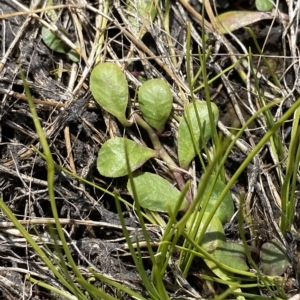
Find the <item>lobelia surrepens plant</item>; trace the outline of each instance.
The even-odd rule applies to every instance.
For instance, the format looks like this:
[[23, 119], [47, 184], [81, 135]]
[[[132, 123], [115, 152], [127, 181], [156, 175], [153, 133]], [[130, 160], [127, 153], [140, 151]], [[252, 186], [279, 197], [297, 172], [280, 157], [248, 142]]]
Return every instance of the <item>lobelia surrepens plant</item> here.
[[[98, 153], [97, 168], [101, 175], [108, 177], [119, 177], [129, 174], [126, 162], [126, 151], [127, 153], [130, 167], [133, 174], [133, 181], [140, 206], [153, 211], [166, 212], [174, 207], [180, 196], [180, 190], [176, 189], [172, 184], [158, 175], [137, 170], [148, 160], [152, 158], [159, 158], [167, 164], [179, 188], [183, 188], [185, 184], [183, 177], [184, 170], [188, 170], [190, 164], [193, 159], [201, 150], [211, 136], [211, 130], [208, 109], [205, 101], [197, 101], [186, 106], [184, 113], [180, 120], [178, 134], [178, 153], [179, 167], [170, 157], [160, 142], [159, 136], [163, 131], [172, 109], [173, 99], [168, 83], [161, 79], [152, 79], [145, 82], [138, 90], [138, 99], [140, 114], [131, 108], [129, 113], [130, 119], [126, 117], [129, 96], [128, 85], [125, 75], [116, 64], [107, 62], [96, 65], [91, 72], [90, 81], [90, 89], [95, 99], [102, 108], [117, 118], [124, 127], [130, 127], [135, 123], [146, 131], [153, 145], [152, 149], [137, 143], [127, 138], [114, 137], [104, 143]], [[222, 223], [228, 222], [233, 213], [233, 202], [229, 193], [216, 213]], [[211, 196], [212, 201], [206, 206], [208, 211], [226, 184], [218, 179]], [[181, 207], [182, 211], [186, 210], [191, 202], [191, 194], [187, 193]], [[211, 106], [214, 118], [214, 124], [217, 123], [219, 113], [216, 105], [212, 102]], [[129, 180], [126, 187], [133, 196], [132, 187]]]
[[[163, 131], [172, 109], [172, 95], [168, 84], [160, 79], [151, 79], [142, 84], [138, 92], [139, 111], [132, 110], [127, 114], [131, 117], [127, 119], [126, 114], [129, 104], [128, 85], [125, 76], [118, 66], [112, 63], [102, 63], [95, 66], [90, 76], [90, 89], [95, 99], [101, 107], [116, 117], [124, 127], [130, 127], [135, 123], [147, 132], [154, 148], [145, 147], [127, 138], [114, 137], [110, 139], [103, 144], [98, 154], [97, 168], [101, 175], [109, 177], [116, 177], [128, 175], [128, 159], [130, 168], [133, 173], [133, 181], [128, 180], [127, 187], [134, 200], [138, 200], [140, 206], [152, 211], [167, 212], [173, 211], [182, 193], [169, 182], [158, 175], [137, 170], [150, 158], [159, 158], [166, 162], [180, 189], [185, 185], [182, 174], [188, 169], [191, 162], [202, 149], [211, 136], [211, 128], [207, 103], [202, 101], [197, 101], [186, 106], [183, 114], [180, 118], [177, 145], [179, 166], [170, 158], [160, 142], [159, 136]], [[223, 225], [231, 220], [234, 213], [233, 199], [228, 191], [220, 203], [220, 196], [226, 185], [217, 174], [211, 174], [200, 200], [200, 209], [193, 212], [189, 215], [182, 235], [185, 239], [179, 259], [179, 264], [183, 274], [187, 275], [195, 256], [196, 255], [202, 257], [208, 268], [235, 292], [241, 295], [236, 298], [245, 300], [240, 287], [236, 284], [237, 276], [243, 276], [252, 280], [256, 280], [255, 275], [250, 272], [247, 260], [251, 253], [243, 245], [227, 241], [224, 230]], [[277, 275], [288, 265], [288, 260], [280, 248], [276, 253], [279, 263], [277, 270], [268, 270], [268, 262], [264, 265], [267, 274]], [[191, 195], [186, 195], [180, 209], [183, 213], [191, 203]], [[218, 109], [215, 104], [211, 103], [215, 126], [218, 119]], [[266, 277], [271, 286], [277, 282], [270, 277]], [[271, 259], [266, 255], [263, 259], [267, 262]], [[277, 247], [272, 244], [270, 247], [272, 251]], [[201, 177], [198, 186], [204, 184]], [[132, 181], [135, 189], [130, 185]]]

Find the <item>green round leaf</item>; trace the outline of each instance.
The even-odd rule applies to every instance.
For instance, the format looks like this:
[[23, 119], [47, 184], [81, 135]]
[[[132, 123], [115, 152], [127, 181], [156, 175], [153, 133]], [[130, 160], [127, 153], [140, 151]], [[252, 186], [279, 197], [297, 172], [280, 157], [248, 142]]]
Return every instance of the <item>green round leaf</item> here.
[[250, 269], [249, 268], [246, 262], [246, 258], [245, 251], [243, 246], [239, 244], [231, 242], [225, 242], [218, 246], [214, 253], [215, 258], [220, 262], [228, 266], [237, 270], [247, 271]]
[[255, 5], [257, 9], [257, 10], [262, 11], [270, 11], [272, 10], [274, 6], [273, 4], [273, 0], [257, 0], [255, 1]]
[[101, 175], [108, 177], [119, 177], [128, 174], [127, 163], [126, 165], [125, 142], [126, 145], [131, 171], [135, 170], [141, 166], [145, 162], [149, 159], [156, 156], [156, 152], [152, 149], [142, 146], [128, 139], [124, 138], [112, 138], [104, 143], [101, 148], [98, 154], [97, 168]]
[[90, 89], [95, 99], [100, 106], [107, 111], [113, 115], [125, 126], [130, 126], [129, 122], [126, 118], [125, 114], [128, 101], [128, 86], [125, 75], [123, 73], [117, 65], [112, 63], [107, 62], [105, 63], [101, 63], [95, 66], [91, 72], [90, 81]]
[[[170, 209], [175, 209], [176, 203], [180, 197], [180, 191], [175, 188], [171, 183], [159, 176], [151, 173], [145, 172], [136, 172], [133, 177], [134, 186], [135, 188], [140, 206], [153, 211], [166, 212]], [[127, 187], [131, 195], [133, 195], [132, 188], [130, 181], [127, 182]], [[188, 204], [187, 200], [185, 198], [183, 204], [182, 202], [181, 210], [184, 210]]]
[[289, 265], [289, 261], [286, 252], [280, 242], [276, 239], [273, 240], [264, 244], [263, 245], [260, 252], [261, 265], [260, 266], [263, 273], [267, 275], [274, 276], [281, 276], [285, 271]]
[[[225, 196], [217, 210], [215, 215], [220, 219], [221, 223], [225, 224], [223, 223], [229, 222], [234, 213], [234, 206], [232, 197], [230, 192], [227, 192]], [[218, 198], [223, 191], [225, 187], [226, 186], [222, 180], [218, 178], [213, 189], [211, 194], [205, 211], [210, 212], [218, 199]], [[215, 178], [215, 176], [211, 176], [209, 179], [208, 183], [203, 194], [202, 199], [205, 199], [207, 196]], [[199, 185], [200, 183], [201, 185], [201, 179], [200, 181]]]
[[173, 98], [168, 84], [164, 80], [160, 79], [152, 79], [147, 81], [140, 87], [138, 95], [140, 107], [143, 116], [147, 123], [156, 129], [161, 133], [164, 129], [165, 123], [169, 117], [172, 107]]
[[[67, 53], [70, 49], [71, 48], [62, 41], [46, 27], [42, 27], [42, 39], [45, 44], [52, 50], [59, 53]], [[62, 30], [59, 31], [64, 34], [66, 33]]]
[[[197, 153], [199, 151], [203, 148], [204, 145], [202, 141], [206, 142], [211, 136], [211, 127], [210, 123], [208, 110], [206, 102], [199, 102], [199, 101], [195, 103], [196, 111], [192, 103], [188, 105], [185, 111], [183, 116], [180, 121], [178, 135], [178, 155], [180, 166], [184, 169], [188, 169], [190, 163]], [[214, 118], [214, 124], [216, 124], [218, 119], [219, 114], [217, 106], [213, 103], [211, 103], [212, 110]], [[200, 121], [201, 127], [201, 131], [198, 121], [198, 116]], [[195, 146], [193, 142], [194, 137]]]
[[[211, 253], [222, 243], [225, 242], [225, 237], [224, 230], [222, 224], [219, 219], [215, 215], [209, 224], [203, 237], [198, 243], [207, 251]], [[197, 241], [199, 240], [200, 236], [203, 226], [206, 221], [208, 217], [209, 213], [205, 212], [201, 221], [197, 219], [200, 217], [200, 212], [192, 213], [187, 222], [186, 226], [190, 237]]]

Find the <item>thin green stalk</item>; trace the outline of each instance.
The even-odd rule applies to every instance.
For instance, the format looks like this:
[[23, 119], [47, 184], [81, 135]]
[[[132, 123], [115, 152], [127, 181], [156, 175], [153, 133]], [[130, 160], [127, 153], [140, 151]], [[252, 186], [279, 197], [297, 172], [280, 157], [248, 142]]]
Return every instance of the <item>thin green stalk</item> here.
[[[57, 210], [54, 191], [54, 174], [55, 170], [54, 163], [50, 149], [42, 128], [38, 118], [34, 103], [32, 99], [30, 91], [23, 73], [21, 70], [21, 75], [25, 91], [28, 101], [29, 107], [33, 117], [33, 121], [37, 132], [39, 136], [40, 142], [44, 151], [46, 161], [47, 165], [47, 172], [48, 190], [51, 208], [55, 222], [57, 231], [63, 248], [68, 261], [72, 268], [76, 276], [83, 279], [82, 275], [78, 269], [76, 264], [73, 259], [66, 241], [65, 236], [59, 221], [58, 211]], [[80, 297], [78, 298], [84, 299], [86, 298], [82, 292], [78, 289], [72, 281], [72, 291]]]
[[155, 264], [156, 259], [155, 259], [153, 251], [151, 244], [146, 227], [141, 212], [141, 208], [139, 203], [137, 194], [133, 178], [132, 169], [132, 167], [130, 166], [128, 153], [126, 144], [124, 141], [125, 152], [126, 162], [128, 173], [129, 181], [132, 188], [133, 197], [135, 201], [136, 212], [140, 223], [147, 246], [148, 250], [152, 263], [153, 264]]
[[[202, 30], [202, 48], [203, 46], [201, 58], [202, 62], [201, 64], [202, 66], [202, 73], [204, 85], [205, 97], [205, 102], [206, 100], [208, 110], [211, 129], [211, 134], [213, 145], [214, 151], [219, 148], [220, 144], [219, 138], [216, 127], [214, 123], [214, 118], [211, 105], [211, 100], [210, 93], [207, 76], [206, 65], [206, 59], [207, 61], [206, 52], [206, 39], [205, 32], [206, 31]], [[202, 9], [202, 17], [203, 15], [202, 22], [202, 28], [206, 28], [204, 26], [204, 5], [203, 4]], [[224, 181], [225, 177], [225, 171], [223, 170], [221, 174], [221, 177]], [[217, 167], [219, 164], [219, 162], [217, 162]]]
[[260, 47], [255, 35], [252, 29], [248, 27], [246, 27], [244, 28], [248, 31], [252, 38], [256, 48], [258, 52], [268, 69], [269, 73], [271, 76], [275, 84], [278, 88], [281, 88], [281, 85], [277, 77], [274, 73], [271, 67], [263, 53], [261, 48]]
[[[252, 282], [254, 281], [256, 283], [242, 283], [237, 287], [242, 288], [253, 288], [264, 287], [264, 285], [257, 282], [257, 278], [251, 277], [253, 278], [239, 277], [235, 276], [234, 279], [239, 281], [248, 282]], [[199, 276], [203, 279], [218, 283], [224, 284], [224, 285], [228, 284], [228, 281], [219, 278], [219, 277], [207, 275], [206, 274], [202, 274]], [[235, 281], [233, 281], [229, 283], [231, 284], [229, 285], [234, 284]]]
[[280, 227], [283, 234], [291, 230], [291, 226], [293, 222], [296, 205], [296, 200], [295, 193], [296, 189], [297, 173], [299, 169], [300, 157], [300, 132], [299, 127], [300, 111], [299, 107], [295, 112], [294, 117], [291, 134], [291, 138], [288, 151], [285, 176], [281, 190], [281, 206], [282, 210]]
[[[148, 123], [143, 120], [139, 115], [135, 113], [134, 116], [136, 123], [146, 131], [152, 143], [154, 149], [158, 151], [159, 153], [159, 157], [167, 163], [180, 189], [182, 190], [185, 184], [185, 182], [182, 176], [182, 172], [178, 171], [179, 167], [177, 165], [168, 154], [165, 150], [163, 146], [161, 144], [159, 139], [157, 135]], [[190, 192], [188, 192], [186, 196], [188, 201], [190, 202], [192, 201]]]
[[[81, 182], [82, 182], [93, 187], [93, 188], [97, 189], [110, 196], [114, 197], [114, 193], [110, 192], [109, 190], [105, 189], [100, 186], [93, 183], [77, 175], [55, 163], [54, 164], [55, 168], [75, 178]], [[133, 209], [134, 209], [134, 205], [131, 204], [131, 203], [120, 197], [119, 196], [120, 201], [121, 201], [126, 205]], [[155, 221], [146, 214], [142, 213], [143, 217], [153, 224], [156, 224]], [[34, 148], [35, 152], [36, 151], [44, 160], [45, 158], [44, 154], [39, 151], [38, 149]]]
[[[274, 132], [274, 134], [271, 138], [270, 143], [271, 141], [272, 150], [274, 154], [278, 155], [277, 161], [275, 161], [275, 164], [279, 165], [279, 161], [284, 159], [285, 155], [285, 151], [278, 132]], [[260, 107], [265, 107], [266, 105], [266, 101], [264, 97], [263, 93], [260, 87], [259, 86], [258, 79], [254, 71], [252, 60], [252, 55], [250, 51], [249, 50], [249, 54], [250, 68], [253, 75], [254, 81], [254, 83], [259, 103], [260, 103]], [[268, 129], [272, 128], [273, 127], [275, 122], [271, 113], [270, 110], [266, 110], [264, 113]], [[280, 173], [280, 179], [282, 178], [281, 171]]]
[[[108, 20], [108, 19], [102, 16], [103, 15], [98, 15], [97, 18], [97, 22], [100, 24], [96, 24], [100, 27], [98, 28], [97, 29], [101, 32], [105, 32]], [[100, 56], [102, 49], [103, 51], [104, 38], [105, 38], [104, 34], [102, 34], [99, 39], [98, 44], [96, 55], [95, 54], [96, 59], [96, 63], [98, 63], [99, 62], [101, 58]], [[109, 9], [109, 0], [107, 0], [99, 2], [99, 6], [101, 5], [105, 6], [101, 9], [100, 7], [100, 11], [101, 11], [106, 15], [108, 15]]]
[[[151, 299], [155, 299], [159, 300], [159, 296], [157, 292], [154, 287], [148, 279], [147, 275], [142, 262], [142, 258], [137, 256], [134, 249], [128, 232], [126, 226], [122, 212], [122, 208], [121, 207], [119, 198], [116, 192], [115, 195], [115, 201], [118, 214], [120, 218], [120, 222], [122, 227], [124, 236], [126, 240], [127, 245], [128, 245], [131, 256], [138, 271], [145, 286], [146, 290], [149, 294], [150, 297], [151, 295]], [[134, 193], [134, 187], [133, 189], [133, 195]]]
[[[269, 297], [264, 297], [256, 294], [244, 293], [246, 292], [241, 293], [235, 292], [236, 293], [232, 293], [237, 296], [242, 296], [247, 298], [245, 299], [261, 300], [268, 300], [271, 298]], [[288, 298], [284, 298], [276, 297], [272, 299], [276, 300], [285, 300]]]
[[[192, 73], [190, 68], [191, 62], [190, 57], [191, 59], [191, 50], [190, 46], [191, 42], [191, 25], [189, 21], [187, 28], [187, 32], [186, 51], [187, 55], [186, 56], [186, 67], [187, 79], [190, 91], [193, 91], [192, 81], [191, 74]], [[190, 110], [186, 110], [187, 122], [189, 126], [190, 135], [192, 139], [193, 146], [196, 151], [202, 167], [205, 171], [206, 165], [204, 162], [202, 155], [200, 154], [200, 150], [198, 146], [198, 142], [197, 142], [193, 133], [189, 111]], [[198, 113], [195, 102], [194, 94], [195, 93], [191, 92], [192, 103], [193, 103], [196, 114], [198, 125], [200, 129], [201, 136], [200, 137], [200, 144], [204, 145], [206, 154], [208, 154], [207, 157], [209, 163], [210, 161], [210, 156], [208, 153], [205, 141], [203, 137], [200, 119]], [[200, 61], [202, 67], [202, 62], [200, 59]]]
[[[249, 55], [245, 55], [241, 57], [242, 58], [231, 65], [227, 68], [225, 68], [222, 72], [217, 74], [216, 76], [209, 80], [207, 80], [207, 84], [209, 85], [215, 81], [223, 75], [235, 68], [240, 64], [240, 60], [241, 60], [247, 57]], [[199, 91], [205, 87], [204, 83], [197, 87], [198, 88], [193, 89], [193, 93], [199, 92]], [[200, 68], [194, 79], [192, 83], [193, 88], [195, 84], [197, 79], [201, 73], [201, 68]], [[199, 48], [199, 53], [201, 53], [201, 51]], [[200, 60], [201, 62], [201, 59]]]
[[103, 282], [116, 288], [117, 289], [126, 293], [132, 297], [141, 300], [148, 300], [136, 292], [125, 286], [124, 284], [120, 283], [108, 278], [101, 274], [95, 272], [94, 270], [90, 269], [90, 272], [98, 279]]
[[[238, 225], [240, 237], [243, 243], [244, 249], [248, 262], [252, 265], [250, 266], [256, 270], [257, 277], [259, 278], [260, 282], [263, 282], [265, 287], [267, 288], [270, 294], [274, 297], [275, 297], [275, 295], [272, 290], [267, 283], [264, 277], [261, 273], [258, 267], [254, 261], [249, 250], [246, 239], [243, 227], [243, 214], [242, 209], [239, 209], [238, 214]], [[244, 198], [242, 197], [240, 197], [240, 206], [238, 207], [242, 208], [244, 204]]]
[[214, 298], [214, 300], [219, 300], [228, 299], [228, 296], [232, 294], [234, 291], [235, 290], [239, 287], [239, 285], [232, 283], [234, 284], [231, 284], [229, 288], [224, 292], [220, 295]]
[[169, 0], [165, 0], [164, 3], [164, 29], [166, 33], [166, 37], [168, 44], [170, 53], [170, 57], [175, 68], [177, 67], [177, 63], [176, 54], [172, 41], [172, 36], [170, 32], [170, 2]]
[[[159, 299], [161, 295], [164, 299], [168, 299], [168, 295], [165, 289], [166, 288], [162, 288], [162, 276], [158, 276], [157, 270], [155, 267], [156, 261], [147, 230], [141, 213], [141, 209], [138, 198], [131, 170], [132, 169], [130, 165], [129, 160], [128, 152], [126, 147], [126, 143], [124, 142], [126, 162], [128, 173], [129, 180], [132, 190], [133, 197], [135, 201], [136, 212], [141, 226], [144, 238], [145, 239], [149, 255], [152, 262], [153, 268], [152, 272], [152, 282], [149, 281], [147, 277], [146, 271], [145, 271], [143, 266], [141, 253], [139, 248], [138, 241], [137, 242], [138, 257], [136, 257], [135, 261], [137, 268], [139, 265], [139, 271], [143, 281], [146, 287], [148, 292], [151, 294], [154, 299]], [[126, 239], [126, 240], [130, 249], [131, 253], [134, 252], [129, 236]], [[126, 227], [124, 229], [125, 222], [123, 220], [124, 226], [122, 223], [123, 233], [127, 232]], [[119, 204], [118, 213], [121, 219], [123, 219], [121, 215], [120, 206]], [[153, 287], [151, 283], [154, 282], [155, 287]]]
[[189, 189], [189, 184], [186, 184], [180, 195], [180, 197], [176, 203], [175, 209], [168, 211], [169, 215], [169, 221], [165, 229], [164, 228], [164, 233], [159, 247], [157, 251], [159, 254], [156, 258], [156, 263], [160, 271], [161, 276], [164, 275], [170, 259], [180, 236], [174, 230], [174, 226], [177, 222], [176, 217], [181, 207], [182, 202], [184, 201], [185, 195]]
[[118, 299], [113, 297], [110, 295], [106, 293], [100, 288], [96, 287], [85, 280], [81, 278], [76, 278], [76, 279], [79, 283], [92, 297], [92, 299], [97, 299], [114, 300], [118, 300]]
[[[210, 164], [211, 160], [214, 155], [211, 154], [208, 149], [207, 144], [203, 136], [204, 129], [203, 131], [202, 127], [203, 127], [200, 122], [200, 118], [197, 110], [196, 109], [196, 104], [194, 98], [192, 98], [193, 103], [196, 114], [197, 121], [200, 131], [201, 135], [200, 138], [200, 142], [203, 146], [203, 150], [206, 155], [207, 159], [207, 163]], [[199, 54], [200, 71], [202, 75], [204, 84], [204, 88], [205, 88], [209, 85], [207, 85], [208, 81], [207, 75], [204, 75], [203, 72], [206, 72], [206, 64], [203, 65], [203, 60], [206, 61], [207, 57], [207, 55], [198, 48]], [[211, 132], [214, 128], [216, 131], [216, 127], [214, 123], [214, 117], [211, 121], [211, 115], [209, 114], [209, 119], [210, 125], [214, 124], [211, 130]], [[202, 163], [203, 160], [202, 157], [199, 152], [198, 157]], [[209, 107], [211, 108], [211, 107], [210, 103], [207, 103], [206, 98], [205, 100], [207, 104], [208, 110], [209, 113]], [[206, 166], [203, 162], [202, 166], [204, 170], [206, 170]], [[204, 55], [205, 59], [202, 59]]]
[[56, 294], [59, 295], [63, 296], [65, 300], [66, 299], [72, 300], [76, 300], [79, 299], [75, 296], [71, 295], [70, 294], [59, 289], [41, 281], [42, 280], [37, 280], [29, 276], [26, 278], [35, 285], [42, 287], [47, 290], [51, 291]]

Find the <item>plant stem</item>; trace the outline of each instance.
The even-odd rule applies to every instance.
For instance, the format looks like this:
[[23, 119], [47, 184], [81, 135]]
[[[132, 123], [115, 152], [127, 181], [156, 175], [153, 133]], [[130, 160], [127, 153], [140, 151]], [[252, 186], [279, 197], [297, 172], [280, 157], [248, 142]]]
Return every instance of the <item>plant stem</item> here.
[[[160, 141], [157, 134], [156, 133], [149, 124], [145, 121], [134, 111], [132, 111], [132, 115], [138, 125], [144, 129], [147, 133], [152, 143], [154, 149], [157, 151], [160, 158], [167, 163], [172, 173], [174, 178], [177, 183], [180, 190], [184, 189], [185, 183], [181, 171], [179, 171], [179, 168], [165, 150]], [[191, 191], [190, 188], [186, 194], [186, 198], [190, 204], [192, 202], [192, 198]]]

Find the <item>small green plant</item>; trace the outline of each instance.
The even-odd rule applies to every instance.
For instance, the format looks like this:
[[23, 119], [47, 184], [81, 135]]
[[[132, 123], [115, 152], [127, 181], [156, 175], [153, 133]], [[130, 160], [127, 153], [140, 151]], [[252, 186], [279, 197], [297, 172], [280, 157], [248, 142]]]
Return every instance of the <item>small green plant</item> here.
[[[98, 155], [97, 168], [102, 176], [115, 177], [123, 176], [128, 174], [124, 144], [126, 143], [130, 170], [135, 171], [150, 158], [160, 158], [168, 164], [180, 188], [184, 186], [183, 173], [163, 148], [158, 137], [164, 131], [165, 125], [170, 116], [172, 108], [173, 98], [168, 84], [160, 79], [154, 79], [147, 81], [139, 88], [138, 95], [139, 106], [143, 119], [138, 115], [137, 111], [130, 111], [131, 119], [127, 119], [126, 112], [128, 105], [128, 84], [122, 71], [114, 63], [103, 63], [97, 65], [92, 71], [90, 79], [90, 88], [95, 99], [99, 105], [117, 118], [123, 126], [128, 127], [133, 124], [133, 120], [148, 133], [153, 145], [152, 149], [125, 138], [112, 138], [103, 144]], [[197, 102], [187, 106], [183, 115], [180, 119], [178, 137], [178, 150], [180, 168], [187, 170], [192, 160], [211, 136], [211, 131], [208, 108], [206, 102]], [[179, 197], [180, 192], [166, 180], [157, 175], [143, 172], [134, 172], [133, 178], [139, 202], [142, 207], [155, 211], [168, 211], [174, 204]], [[218, 110], [215, 104], [211, 104], [214, 118], [213, 124], [217, 124], [218, 116]], [[185, 199], [180, 210], [185, 210], [192, 199]], [[128, 182], [128, 191], [132, 194], [132, 185]]]
[[[119, 120], [122, 125], [129, 127], [135, 122], [147, 132], [152, 142], [153, 149], [137, 143], [129, 139], [116, 137], [108, 140], [102, 146], [98, 154], [97, 168], [102, 176], [117, 177], [130, 174], [127, 186], [129, 192], [140, 206], [151, 211], [167, 212], [171, 215], [180, 211], [189, 211], [185, 222], [180, 231], [186, 231], [186, 250], [181, 252], [180, 261], [183, 272], [187, 274], [195, 255], [192, 251], [197, 244], [205, 251], [204, 257], [211, 255], [213, 260], [217, 260], [220, 255], [238, 251], [237, 255], [232, 257], [228, 272], [224, 271], [222, 266], [213, 262], [209, 259], [204, 260], [216, 275], [225, 280], [232, 278], [234, 273], [245, 275], [249, 273], [244, 252], [239, 250], [244, 247], [226, 241], [222, 223], [229, 222], [234, 212], [233, 200], [229, 192], [222, 196], [223, 191], [226, 186], [219, 175], [212, 175], [208, 178], [201, 178], [198, 183], [203, 192], [194, 195], [196, 200], [189, 199], [187, 193], [182, 201], [183, 194], [168, 181], [158, 175], [137, 170], [148, 160], [152, 158], [159, 158], [167, 162], [174, 177], [182, 189], [182, 172], [188, 169], [192, 160], [203, 148], [211, 136], [211, 124], [216, 125], [218, 118], [218, 108], [212, 103], [213, 122], [210, 121], [207, 103], [196, 101], [186, 106], [183, 115], [179, 117], [178, 142], [178, 167], [165, 151], [159, 140], [159, 136], [163, 131], [166, 123], [170, 116], [172, 105], [172, 96], [168, 84], [162, 80], [156, 79], [147, 81], [139, 88], [138, 95], [139, 107], [143, 118], [134, 110], [129, 111], [131, 118], [127, 119], [128, 95], [128, 87], [126, 79], [119, 67], [112, 63], [100, 63], [92, 71], [90, 79], [90, 88], [96, 101]], [[165, 269], [165, 261], [158, 260], [154, 266]], [[163, 246], [159, 249], [159, 253], [168, 253]], [[181, 203], [179, 207], [175, 203]], [[173, 239], [174, 246], [177, 243]]]

